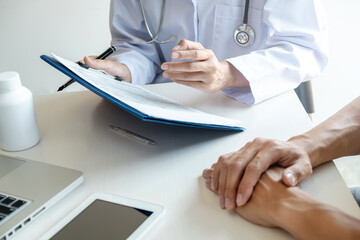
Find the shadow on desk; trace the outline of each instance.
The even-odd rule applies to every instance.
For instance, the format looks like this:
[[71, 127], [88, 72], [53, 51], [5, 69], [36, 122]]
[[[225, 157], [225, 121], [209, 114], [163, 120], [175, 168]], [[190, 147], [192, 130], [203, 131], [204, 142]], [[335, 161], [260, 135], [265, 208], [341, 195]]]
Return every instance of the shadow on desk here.
[[[94, 112], [93, 121], [94, 131], [99, 131], [99, 134], [109, 134], [114, 141], [118, 141], [122, 145], [127, 145], [127, 147], [132, 148], [146, 147], [157, 152], [161, 149], [161, 151], [172, 151], [181, 148], [185, 148], [206, 142], [236, 134], [241, 134], [241, 132], [235, 131], [218, 130], [198, 128], [180, 126], [148, 122], [142, 120], [129, 113], [128, 112], [105, 100], [101, 100], [95, 108]], [[157, 145], [146, 145], [109, 131], [108, 129], [109, 125], [114, 125], [145, 137], [155, 141]]]

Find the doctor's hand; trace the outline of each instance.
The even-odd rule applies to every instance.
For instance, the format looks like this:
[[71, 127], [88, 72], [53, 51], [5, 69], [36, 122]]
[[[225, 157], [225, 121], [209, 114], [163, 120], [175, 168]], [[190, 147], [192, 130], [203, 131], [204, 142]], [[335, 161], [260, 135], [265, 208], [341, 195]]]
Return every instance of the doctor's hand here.
[[225, 88], [232, 87], [248, 87], [249, 83], [240, 72], [236, 69], [227, 61], [219, 61], [212, 50], [206, 49], [199, 43], [188, 40], [181, 40], [173, 49], [171, 56], [174, 60], [188, 60], [190, 61], [174, 62], [166, 62], [161, 65], [162, 70], [164, 70], [163, 76], [172, 80], [177, 83], [195, 88], [208, 93], [213, 93]]
[[271, 165], [276, 164], [285, 168], [282, 177], [282, 182], [288, 186], [294, 186], [312, 174], [312, 167], [309, 156], [299, 143], [298, 145], [290, 140], [286, 142], [282, 141], [272, 140], [260, 138], [256, 139], [248, 143], [238, 151], [222, 155], [212, 167], [203, 171], [203, 177], [205, 178], [207, 187], [211, 190], [217, 193], [220, 197], [220, 206], [229, 210], [233, 209], [237, 206], [243, 206], [251, 197], [254, 188], [261, 176]]
[[131, 74], [129, 68], [124, 64], [109, 60], [105, 60], [95, 59], [97, 57], [93, 56], [85, 56], [83, 60], [84, 63], [88, 66], [94, 69], [101, 70], [103, 70], [109, 74], [113, 76], [117, 76], [119, 77], [124, 81], [132, 83], [131, 82]]

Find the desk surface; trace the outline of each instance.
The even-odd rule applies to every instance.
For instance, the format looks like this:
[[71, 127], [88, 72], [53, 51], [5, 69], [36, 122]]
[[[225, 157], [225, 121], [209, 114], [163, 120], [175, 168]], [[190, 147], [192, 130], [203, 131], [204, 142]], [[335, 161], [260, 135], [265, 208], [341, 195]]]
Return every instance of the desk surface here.
[[[240, 236], [244, 239], [290, 239], [290, 235], [279, 229], [268, 229], [250, 223], [233, 213], [220, 209], [218, 197], [206, 188], [201, 175], [203, 170], [215, 162], [221, 154], [236, 150], [255, 137], [265, 137], [285, 140], [294, 135], [308, 130], [312, 125], [295, 94], [289, 92], [252, 107], [237, 102], [221, 93], [210, 95], [176, 84], [147, 85], [148, 89], [195, 108], [211, 113], [242, 120], [248, 126], [245, 132], [231, 132], [171, 126], [144, 122], [88, 91], [34, 96], [41, 137], [41, 141], [37, 146], [25, 151], [6, 154], [19, 156], [80, 170], [84, 172], [85, 182], [16, 235], [13, 239], [36, 239], [50, 228], [94, 192], [105, 192], [156, 203], [165, 206], [166, 212], [156, 227], [152, 229], [146, 239], [236, 239]], [[301, 186], [320, 200], [338, 207], [351, 214], [360, 218], [360, 211], [332, 162], [317, 168], [312, 177]], [[109, 124], [123, 127], [157, 141], [157, 145], [149, 146], [127, 139], [108, 130]]]

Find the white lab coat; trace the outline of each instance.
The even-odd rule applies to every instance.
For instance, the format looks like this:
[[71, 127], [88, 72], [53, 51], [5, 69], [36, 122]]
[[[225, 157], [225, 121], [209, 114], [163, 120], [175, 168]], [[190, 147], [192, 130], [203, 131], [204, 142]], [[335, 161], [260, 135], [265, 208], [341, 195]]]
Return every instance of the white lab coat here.
[[[249, 47], [241, 47], [233, 39], [234, 30], [242, 24], [245, 0], [167, 0], [165, 6], [165, 16], [159, 40], [167, 40], [172, 34], [176, 36], [177, 40], [163, 44], [143, 44], [137, 39], [150, 40], [149, 34], [147, 33], [138, 0], [112, 0], [110, 12], [110, 25], [112, 37], [112, 45], [116, 46], [117, 50], [110, 58], [125, 64], [130, 68], [133, 84], [146, 84], [170, 81], [162, 77], [161, 63], [172, 61], [171, 56], [172, 49], [181, 38], [199, 42], [206, 48], [213, 50], [219, 61], [225, 60], [229, 62], [244, 75], [250, 84], [250, 88], [230, 88], [222, 90], [228, 95], [242, 102], [249, 104], [257, 103], [284, 92], [295, 88], [303, 81], [310, 80], [319, 75], [327, 64], [327, 24], [321, 0], [251, 0], [250, 4], [248, 24], [254, 29], [256, 36], [254, 44]], [[152, 34], [156, 34], [160, 20], [162, 0], [143, 0], [146, 15]]]

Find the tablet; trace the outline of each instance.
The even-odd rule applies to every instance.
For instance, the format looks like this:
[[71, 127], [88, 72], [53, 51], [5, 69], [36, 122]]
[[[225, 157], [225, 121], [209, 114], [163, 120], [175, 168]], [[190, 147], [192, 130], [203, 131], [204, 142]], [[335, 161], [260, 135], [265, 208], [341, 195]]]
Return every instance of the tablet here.
[[164, 211], [163, 207], [155, 204], [118, 196], [101, 193], [97, 193], [92, 195], [84, 202], [76, 208], [66, 217], [46, 233], [41, 239], [61, 240], [86, 239], [105, 239], [110, 240], [114, 239], [118, 240], [127, 239], [140, 239], [145, 236], [147, 231], [155, 224]]

